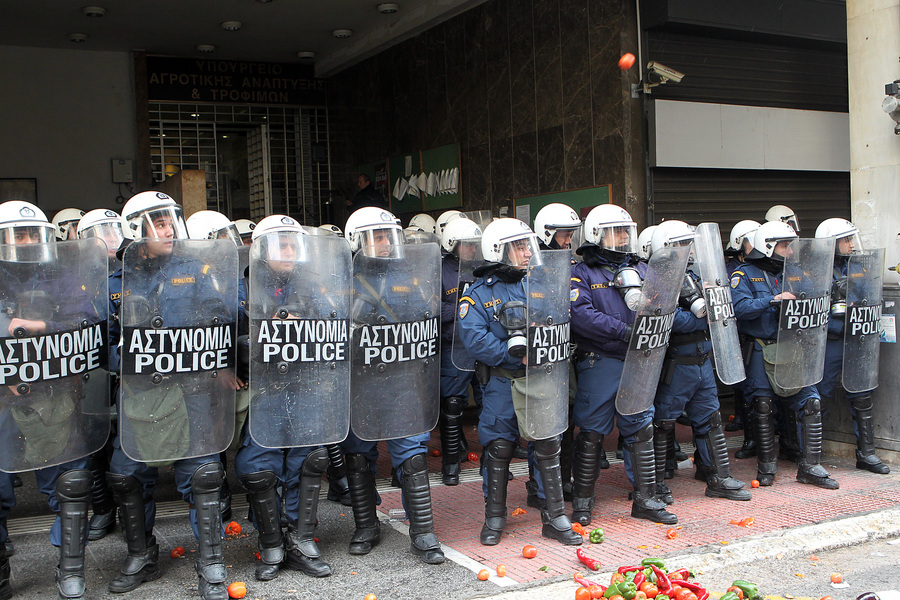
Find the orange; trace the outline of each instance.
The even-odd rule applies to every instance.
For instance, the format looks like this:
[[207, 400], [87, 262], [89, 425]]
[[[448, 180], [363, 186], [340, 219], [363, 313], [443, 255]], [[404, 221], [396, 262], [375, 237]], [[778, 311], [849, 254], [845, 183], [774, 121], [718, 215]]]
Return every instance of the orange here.
[[842, 583], [842, 575], [839, 573], [832, 573], [830, 579], [832, 583], [838, 584]]
[[499, 564], [496, 569], [496, 572], [499, 577], [505, 577], [507, 573], [507, 567], [503, 564]]
[[483, 569], [479, 571], [478, 575], [478, 579], [484, 581], [488, 580], [490, 576], [489, 570]]
[[230, 598], [240, 599], [244, 597], [247, 592], [247, 588], [245, 582], [234, 582], [228, 586], [227, 590]]
[[575, 596], [575, 600], [591, 600], [592, 596], [591, 592], [588, 588], [584, 587], [580, 587], [576, 589]]

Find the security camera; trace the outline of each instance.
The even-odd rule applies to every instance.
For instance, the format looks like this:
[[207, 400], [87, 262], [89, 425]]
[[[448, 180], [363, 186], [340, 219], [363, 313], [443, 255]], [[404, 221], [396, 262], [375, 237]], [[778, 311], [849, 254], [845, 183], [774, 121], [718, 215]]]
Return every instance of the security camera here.
[[660, 78], [662, 82], [671, 81], [675, 83], [680, 83], [684, 76], [684, 74], [668, 67], [656, 61], [650, 61], [648, 64], [648, 68], [649, 72], [654, 74]]

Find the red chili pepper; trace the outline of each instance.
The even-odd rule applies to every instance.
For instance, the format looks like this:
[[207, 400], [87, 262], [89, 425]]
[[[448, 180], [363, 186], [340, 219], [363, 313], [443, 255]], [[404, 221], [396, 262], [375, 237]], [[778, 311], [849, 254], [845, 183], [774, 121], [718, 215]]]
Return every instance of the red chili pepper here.
[[684, 588], [686, 588], [698, 595], [698, 600], [700, 592], [707, 591], [703, 587], [695, 583], [677, 579], [673, 579], [669, 581], [671, 585], [678, 585]]
[[703, 590], [703, 591], [698, 594], [697, 593], [698, 599], [699, 600], [708, 600], [709, 596], [709, 591], [707, 590]]
[[600, 560], [593, 559], [587, 556], [582, 548], [578, 548], [576, 551], [576, 555], [580, 561], [586, 566], [595, 571], [600, 570], [601, 564]]
[[657, 580], [656, 584], [659, 591], [664, 594], [668, 594], [671, 589], [672, 584], [669, 579], [667, 575], [660, 569], [654, 565], [650, 565]]
[[670, 580], [678, 579], [679, 580], [683, 580], [687, 581], [690, 576], [690, 572], [687, 568], [682, 568], [672, 572], [669, 575]]
[[639, 571], [635, 576], [633, 581], [638, 588], [644, 583], [646, 579], [645, 575], [643, 571]]
[[625, 574], [632, 571], [637, 571], [642, 570], [645, 568], [642, 566], [624, 566], [618, 568], [618, 573], [623, 574]]
[[576, 574], [574, 580], [580, 585], [584, 587], [597, 586], [603, 589], [604, 593], [608, 587], [601, 584], [597, 583], [585, 578], [581, 577]]

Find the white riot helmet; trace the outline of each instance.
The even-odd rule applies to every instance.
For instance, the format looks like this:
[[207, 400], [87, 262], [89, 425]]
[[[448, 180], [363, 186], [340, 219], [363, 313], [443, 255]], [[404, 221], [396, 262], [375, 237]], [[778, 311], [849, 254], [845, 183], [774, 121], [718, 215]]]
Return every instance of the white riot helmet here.
[[[163, 192], [153, 191], [146, 191], [135, 195], [127, 201], [123, 207], [122, 214], [134, 239], [168, 237], [168, 231], [171, 227], [172, 239], [190, 239], [188, 234], [181, 207], [169, 196]], [[161, 228], [158, 235], [157, 228]]]
[[392, 213], [384, 209], [376, 207], [364, 207], [357, 210], [349, 217], [345, 226], [345, 236], [349, 243], [352, 252], [364, 251], [365, 255], [374, 258], [399, 258], [401, 254], [400, 250], [404, 242], [404, 237], [400, 222]]
[[469, 218], [460, 211], [456, 210], [449, 210], [440, 214], [435, 221], [435, 233], [440, 236], [442, 235], [444, 229], [448, 223], [460, 218]]
[[15, 200], [0, 204], [0, 260], [12, 262], [45, 263], [56, 259], [55, 236], [56, 228], [48, 221], [44, 213], [36, 206], [28, 202]]
[[486, 261], [505, 264], [522, 269], [541, 264], [540, 253], [538, 238], [525, 222], [513, 218], [501, 218], [494, 221], [485, 228], [481, 240], [482, 252]]
[[267, 260], [277, 262], [304, 262], [307, 258], [305, 245], [300, 243], [299, 236], [308, 235], [306, 229], [295, 220], [287, 215], [271, 215], [261, 220], [253, 230], [252, 239], [254, 243], [263, 245], [263, 252]]
[[784, 205], [773, 205], [767, 212], [765, 217], [767, 222], [779, 222], [786, 223], [792, 227], [796, 233], [800, 231], [799, 222], [793, 210]]
[[251, 242], [253, 232], [256, 226], [255, 222], [249, 219], [242, 218], [235, 221], [235, 225], [242, 240], [245, 245], [249, 245]]
[[660, 224], [653, 233], [651, 237], [651, 253], [655, 253], [665, 247], [691, 245], [696, 234], [691, 226], [683, 221], [677, 220], [669, 220]]
[[434, 218], [427, 214], [423, 213], [419, 213], [412, 217], [408, 225], [410, 227], [417, 227], [426, 232], [436, 233], [436, 223]]
[[594, 244], [598, 246], [616, 260], [624, 259], [627, 254], [637, 254], [637, 225], [626, 210], [614, 204], [604, 204], [593, 208], [584, 220], [584, 237], [586, 243]]
[[775, 249], [779, 242], [789, 242], [798, 238], [797, 234], [789, 224], [779, 221], [769, 221], [761, 225], [754, 234], [753, 244], [754, 248], [747, 257], [753, 259], [765, 257], [772, 258], [776, 260], [783, 261], [783, 256], [775, 253]]
[[459, 243], [474, 243], [479, 242], [483, 232], [477, 223], [467, 218], [460, 218], [452, 221], [447, 224], [441, 236], [441, 246], [444, 251], [459, 256], [457, 251]]
[[94, 237], [102, 239], [107, 246], [111, 258], [115, 256], [116, 251], [120, 248], [126, 237], [127, 228], [123, 218], [113, 210], [107, 209], [95, 209], [86, 213], [79, 222], [76, 229], [79, 239]]
[[[563, 203], [551, 203], [540, 209], [534, 219], [534, 228], [535, 232], [547, 247], [552, 248], [555, 235], [558, 231], [575, 233], [581, 226], [582, 222], [575, 210]], [[570, 241], [570, 247], [580, 245], [577, 241], [574, 245]]]
[[76, 239], [76, 226], [80, 219], [85, 215], [85, 211], [75, 208], [65, 208], [56, 213], [52, 219], [52, 223], [55, 229], [56, 237], [59, 240]]
[[204, 210], [192, 214], [187, 220], [186, 225], [190, 238], [199, 240], [212, 239], [229, 239], [237, 246], [243, 246], [244, 244], [234, 222], [222, 213], [216, 211]]
[[343, 233], [340, 228], [335, 225], [331, 224], [323, 224], [317, 228], [326, 234], [336, 235], [335, 236], [343, 238]]
[[728, 248], [737, 252], [741, 252], [745, 241], [749, 244], [751, 250], [753, 245], [753, 237], [756, 231], [760, 226], [759, 222], [752, 220], [742, 220], [735, 225], [731, 230], [729, 239]]
[[816, 238], [835, 238], [835, 254], [845, 256], [863, 249], [858, 230], [850, 221], [842, 218], [829, 218], [818, 225], [815, 234]]
[[648, 261], [652, 253], [652, 247], [651, 242], [653, 233], [657, 229], [658, 225], [651, 225], [643, 230], [638, 237], [638, 253], [641, 259]]

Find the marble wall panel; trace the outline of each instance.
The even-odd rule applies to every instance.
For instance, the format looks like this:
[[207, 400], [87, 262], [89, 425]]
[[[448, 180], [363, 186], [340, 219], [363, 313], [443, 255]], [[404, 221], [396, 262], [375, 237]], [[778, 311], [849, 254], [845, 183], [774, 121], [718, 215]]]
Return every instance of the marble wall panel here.
[[540, 130], [563, 124], [562, 107], [562, 75], [560, 37], [559, 0], [533, 0], [534, 37], [536, 114], [536, 128]]
[[466, 38], [465, 53], [465, 64], [469, 93], [467, 97], [467, 140], [470, 146], [474, 146], [487, 143], [490, 139], [489, 126], [489, 113], [486, 109], [488, 102], [488, 93], [485, 48], [485, 31], [484, 24], [486, 9], [484, 4], [461, 15], [465, 25], [464, 29]]
[[565, 165], [565, 189], [572, 189], [588, 187], [594, 184], [594, 175], [593, 160], [594, 154], [592, 130], [592, 120], [589, 114], [567, 120], [563, 126], [565, 155], [564, 159]]
[[494, 206], [509, 205], [513, 195], [513, 174], [512, 139], [507, 137], [492, 141], [490, 145], [490, 163], [491, 193]]
[[512, 142], [513, 178], [513, 197], [516, 198], [539, 193], [538, 161], [537, 156], [537, 134], [533, 130], [513, 137]]
[[565, 175], [563, 127], [559, 125], [537, 131], [537, 161], [538, 183], [538, 193], [543, 193], [564, 190]]
[[591, 87], [590, 83], [591, 61], [587, 0], [559, 0], [560, 5], [561, 57], [561, 78], [563, 111], [564, 119], [569, 120], [589, 116], [591, 109]]
[[488, 4], [485, 21], [488, 98], [489, 124], [491, 141], [507, 138], [512, 135], [509, 50], [509, 35], [507, 15], [509, 0], [495, 0]]
[[508, 10], [509, 26], [509, 42], [512, 134], [515, 137], [528, 132], [534, 133], [536, 117], [535, 74], [533, 17], [532, 0], [516, 0], [515, 5]]
[[490, 147], [488, 143], [468, 146], [462, 154], [461, 177], [463, 181], [464, 203], [473, 208], [488, 208], [492, 205]]

